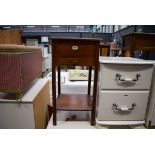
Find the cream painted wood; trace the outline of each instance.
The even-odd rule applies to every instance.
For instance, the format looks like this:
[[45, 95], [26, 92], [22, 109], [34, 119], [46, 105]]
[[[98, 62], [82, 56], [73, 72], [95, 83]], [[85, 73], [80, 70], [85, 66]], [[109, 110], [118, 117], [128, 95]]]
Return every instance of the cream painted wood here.
[[146, 118], [146, 122], [145, 123], [146, 127], [153, 126], [155, 126], [155, 64], [154, 66], [153, 75], [151, 87], [149, 99], [148, 105]]
[[141, 65], [139, 64], [144, 65], [148, 65], [146, 64], [150, 65], [148, 64], [152, 65], [155, 64], [155, 61], [153, 60], [146, 60], [134, 58], [128, 57], [106, 57], [100, 56], [99, 61], [101, 64], [136, 64], [134, 65], [138, 64]]
[[[139, 89], [147, 90], [151, 88], [150, 87], [152, 75], [153, 68], [152, 65], [146, 65], [128, 64], [130, 65], [126, 64], [122, 65], [123, 64], [101, 64], [100, 69], [101, 67], [100, 79], [101, 85], [101, 89]], [[138, 78], [137, 80], [137, 75], [141, 75]], [[120, 80], [119, 78], [117, 75], [121, 76], [120, 77]], [[121, 80], [125, 80], [126, 81], [121, 81]]]
[[33, 104], [29, 104], [21, 103], [23, 104], [16, 103], [12, 103], [8, 102], [6, 103], [0, 103], [0, 128], [3, 129], [33, 129], [35, 128], [33, 112]]
[[144, 120], [140, 121], [100, 121], [96, 119], [96, 123], [98, 124], [111, 125], [138, 125], [143, 124], [146, 122]]
[[[97, 120], [101, 121], [105, 120], [106, 121], [126, 121], [124, 120], [133, 121], [139, 121], [144, 120], [145, 116], [148, 99], [149, 91], [100, 91], [99, 98], [99, 103], [98, 107]], [[116, 104], [120, 110], [117, 111], [113, 104]], [[132, 109], [132, 105], [135, 104], [135, 106], [133, 110], [128, 110], [131, 109]]]
[[[7, 98], [8, 94], [2, 93], [0, 93], [0, 128], [3, 129], [34, 129], [35, 127], [35, 119], [34, 112], [35, 114], [34, 104], [36, 104], [36, 102], [35, 100], [39, 98], [38, 102], [37, 103], [39, 102], [41, 106], [44, 104], [50, 104], [48, 103], [42, 103], [40, 98], [43, 98], [49, 101], [48, 97], [49, 95], [49, 90], [47, 89], [47, 85], [49, 85], [48, 80], [46, 79], [38, 79], [40, 80], [36, 80], [30, 87], [23, 95], [20, 102], [13, 99]], [[43, 92], [43, 89], [45, 94], [45, 90], [47, 95], [44, 95], [44, 97], [41, 96]], [[36, 109], [40, 111], [42, 110], [38, 109]], [[42, 114], [44, 113], [39, 113]]]
[[[152, 102], [154, 98], [152, 94], [152, 100], [150, 101], [148, 102], [148, 97], [150, 93], [150, 90], [153, 72], [153, 66], [155, 63], [155, 61], [138, 59], [133, 58], [129, 57], [100, 57], [99, 59], [100, 65], [98, 87], [98, 99], [96, 123], [100, 124], [119, 125], [127, 124], [125, 125], [136, 124], [144, 124], [146, 117], [146, 109], [150, 109], [148, 115], [146, 122], [149, 123], [150, 118], [154, 118], [152, 112], [153, 114], [154, 109], [151, 109], [155, 106]], [[147, 105], [149, 102], [151, 102], [152, 107]], [[155, 83], [154, 86], [155, 88]]]
[[153, 109], [152, 117], [151, 122], [150, 126], [151, 124], [151, 126], [155, 126], [155, 109]]

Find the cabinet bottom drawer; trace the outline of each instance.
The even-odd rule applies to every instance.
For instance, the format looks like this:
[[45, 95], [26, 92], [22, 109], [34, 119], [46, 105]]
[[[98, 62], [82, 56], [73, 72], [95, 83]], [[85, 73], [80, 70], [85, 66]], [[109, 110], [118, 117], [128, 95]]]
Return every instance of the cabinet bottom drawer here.
[[122, 121], [124, 120], [129, 121], [140, 120], [144, 120], [145, 116], [148, 99], [149, 93], [149, 91], [100, 91], [99, 96], [97, 111], [97, 119], [100, 121]]

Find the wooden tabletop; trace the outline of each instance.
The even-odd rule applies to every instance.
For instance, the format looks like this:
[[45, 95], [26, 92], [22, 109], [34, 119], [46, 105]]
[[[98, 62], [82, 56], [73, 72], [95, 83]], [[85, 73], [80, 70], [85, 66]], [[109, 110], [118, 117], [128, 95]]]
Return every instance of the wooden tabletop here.
[[101, 41], [101, 39], [97, 38], [84, 38], [70, 37], [49, 37], [49, 40], [75, 40], [76, 42], [76, 40], [80, 41], [84, 40], [85, 41]]
[[130, 33], [128, 34], [123, 36], [123, 37], [135, 35], [136, 36], [155, 36], [155, 33], [151, 33], [137, 32], [132, 32], [134, 33]]
[[32, 46], [19, 45], [13, 44], [0, 44], [0, 52], [34, 52], [38, 51], [36, 52], [41, 51], [41, 48], [40, 47]]
[[149, 51], [155, 51], [155, 33], [148, 33], [134, 32], [136, 33], [131, 33], [124, 36], [123, 37], [123, 50], [129, 50], [133, 52], [136, 50], [140, 50], [148, 52]]

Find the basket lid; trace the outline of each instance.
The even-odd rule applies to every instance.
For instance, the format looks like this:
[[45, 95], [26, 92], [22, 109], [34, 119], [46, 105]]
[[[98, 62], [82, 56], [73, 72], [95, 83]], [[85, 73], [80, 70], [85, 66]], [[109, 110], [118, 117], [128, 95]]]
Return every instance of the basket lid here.
[[23, 45], [9, 44], [0, 44], [0, 52], [30, 52], [41, 51], [41, 48], [34, 46], [27, 46]]

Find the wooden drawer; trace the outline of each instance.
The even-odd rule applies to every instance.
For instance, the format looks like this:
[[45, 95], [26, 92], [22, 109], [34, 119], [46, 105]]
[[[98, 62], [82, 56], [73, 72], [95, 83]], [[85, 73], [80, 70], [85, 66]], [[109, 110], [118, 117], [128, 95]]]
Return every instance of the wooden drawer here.
[[60, 58], [56, 60], [56, 64], [59, 65], [63, 65], [61, 66], [66, 65], [81, 66], [86, 66], [84, 65], [91, 66], [95, 65], [95, 62], [93, 58], [74, 58], [76, 59], [70, 58]]
[[132, 120], [136, 121], [144, 120], [145, 116], [148, 99], [149, 91], [100, 91], [99, 95], [99, 99], [97, 111], [97, 119], [100, 121], [126, 121], [124, 120], [132, 121]]
[[100, 69], [101, 67], [100, 77], [100, 81], [101, 85], [100, 89], [121, 89], [125, 90], [130, 89], [145, 89], [149, 90], [150, 88], [151, 81], [153, 68], [152, 65], [146, 65], [126, 64], [122, 65], [118, 64], [101, 64]]
[[76, 43], [56, 43], [55, 50], [56, 51], [55, 54], [56, 58], [64, 58], [62, 59], [69, 58], [93, 58], [95, 57], [95, 53], [96, 49], [95, 51], [96, 45], [94, 44], [82, 44], [78, 43], [74, 42]]

